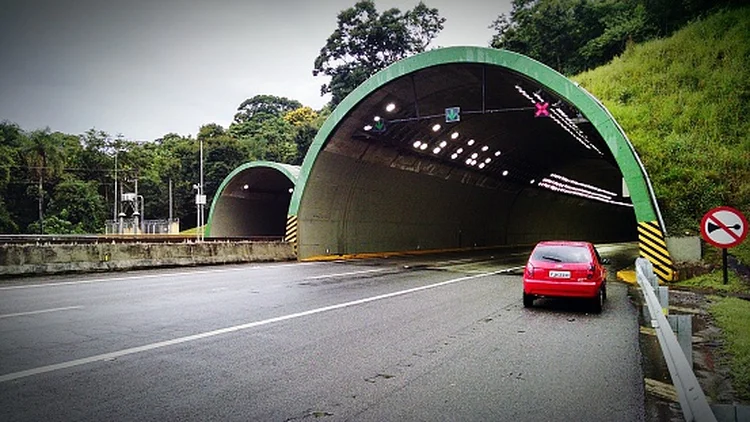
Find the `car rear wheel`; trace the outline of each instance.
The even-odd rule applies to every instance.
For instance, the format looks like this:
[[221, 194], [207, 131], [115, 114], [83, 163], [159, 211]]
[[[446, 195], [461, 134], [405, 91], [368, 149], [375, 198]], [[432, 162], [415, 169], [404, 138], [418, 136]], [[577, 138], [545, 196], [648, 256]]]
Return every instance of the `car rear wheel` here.
[[604, 301], [606, 294], [604, 288], [600, 288], [596, 296], [592, 301], [592, 309], [594, 313], [601, 313], [601, 312], [603, 308]]
[[529, 308], [533, 306], [534, 297], [533, 295], [527, 294], [524, 291], [523, 296], [523, 304], [525, 308]]

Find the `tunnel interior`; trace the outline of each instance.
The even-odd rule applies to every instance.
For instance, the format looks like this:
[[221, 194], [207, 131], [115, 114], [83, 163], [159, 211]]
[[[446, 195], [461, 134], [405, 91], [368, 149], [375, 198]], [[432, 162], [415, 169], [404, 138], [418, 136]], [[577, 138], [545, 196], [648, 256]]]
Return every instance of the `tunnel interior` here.
[[424, 68], [392, 79], [367, 95], [338, 120], [312, 162], [299, 205], [299, 254], [302, 258], [316, 255], [528, 244], [545, 239], [571, 239], [598, 242], [636, 239], [636, 216], [621, 171], [605, 140], [582, 113], [569, 101], [529, 77], [505, 67], [484, 63], [447, 63]]
[[298, 167], [279, 165], [252, 164], [241, 167], [226, 178], [214, 202], [209, 219], [211, 237], [275, 238], [284, 238], [287, 212], [296, 180], [294, 173], [298, 173]]

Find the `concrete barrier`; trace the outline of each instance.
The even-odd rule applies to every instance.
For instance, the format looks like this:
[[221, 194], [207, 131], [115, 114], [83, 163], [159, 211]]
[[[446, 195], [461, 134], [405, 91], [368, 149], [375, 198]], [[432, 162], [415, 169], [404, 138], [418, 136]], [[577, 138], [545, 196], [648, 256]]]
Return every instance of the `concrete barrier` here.
[[0, 277], [39, 274], [48, 274], [124, 270], [170, 266], [184, 266], [292, 260], [296, 259], [292, 245], [284, 242], [246, 242], [165, 243], [106, 243], [71, 245], [50, 244], [46, 245], [0, 245]]

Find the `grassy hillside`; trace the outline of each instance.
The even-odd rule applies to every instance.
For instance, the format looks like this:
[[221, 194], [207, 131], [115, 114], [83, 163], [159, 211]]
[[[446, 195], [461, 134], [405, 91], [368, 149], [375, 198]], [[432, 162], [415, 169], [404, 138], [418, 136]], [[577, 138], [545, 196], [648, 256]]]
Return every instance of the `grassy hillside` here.
[[750, 6], [721, 12], [689, 25], [671, 37], [628, 47], [624, 53], [609, 64], [577, 76], [573, 78], [603, 102], [622, 126], [644, 162], [655, 189], [668, 231], [673, 234], [698, 233], [701, 216], [712, 207], [720, 205], [734, 206], [750, 216]]

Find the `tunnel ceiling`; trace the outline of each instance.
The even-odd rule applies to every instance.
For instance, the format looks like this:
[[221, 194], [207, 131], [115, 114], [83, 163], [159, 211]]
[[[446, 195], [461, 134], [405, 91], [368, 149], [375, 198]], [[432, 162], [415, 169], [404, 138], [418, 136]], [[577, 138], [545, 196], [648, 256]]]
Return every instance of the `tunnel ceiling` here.
[[393, 80], [371, 94], [355, 107], [336, 129], [325, 147], [327, 151], [382, 165], [491, 189], [520, 190], [531, 186], [632, 208], [628, 197], [623, 197], [622, 174], [609, 148], [600, 134], [576, 107], [536, 82], [507, 68], [478, 63], [450, 63], [426, 68]]

